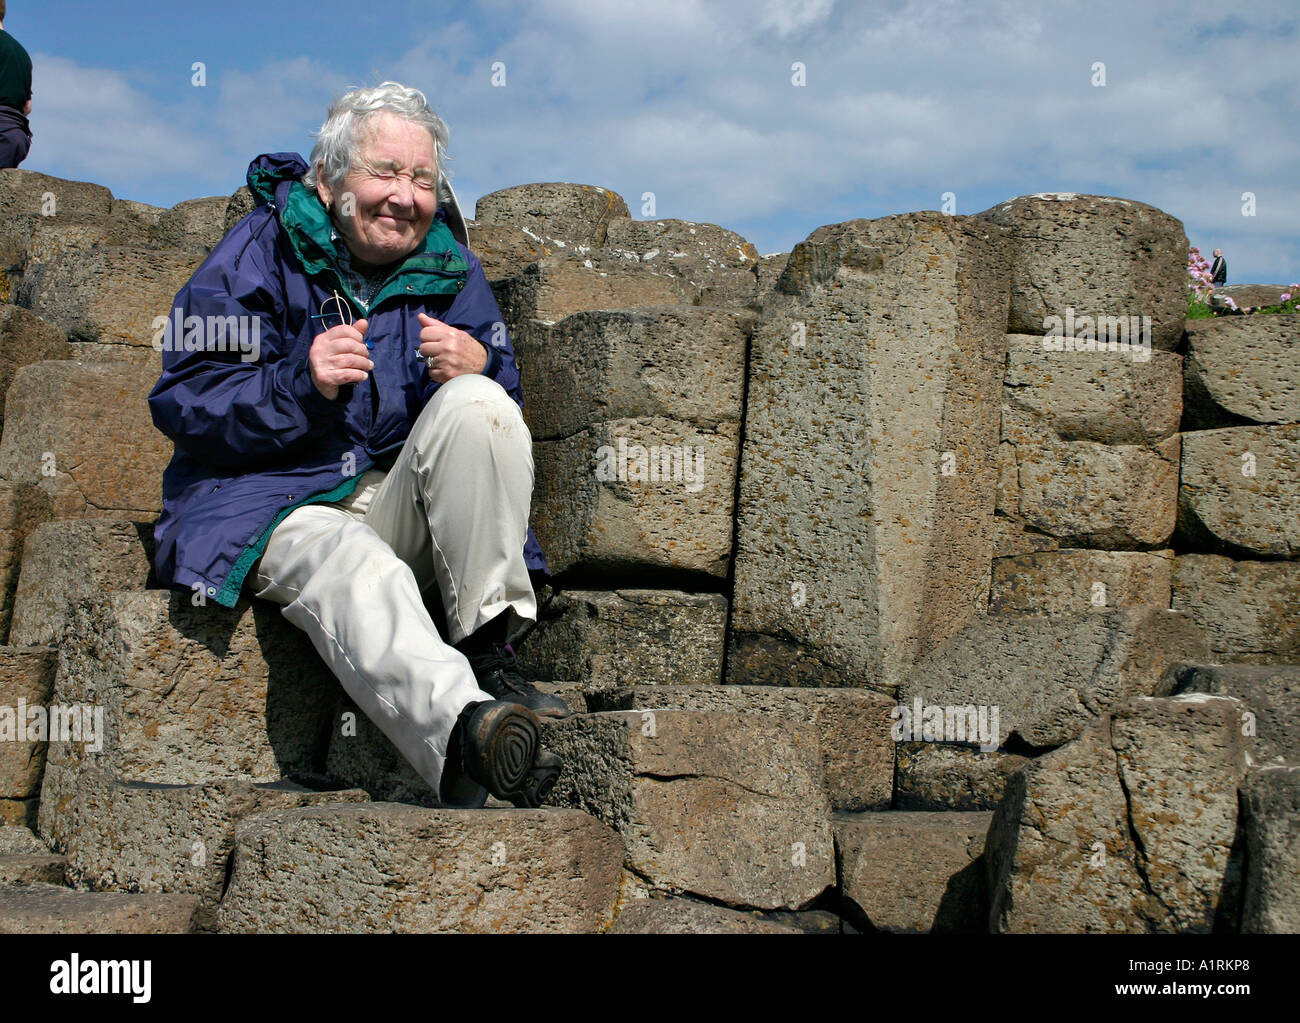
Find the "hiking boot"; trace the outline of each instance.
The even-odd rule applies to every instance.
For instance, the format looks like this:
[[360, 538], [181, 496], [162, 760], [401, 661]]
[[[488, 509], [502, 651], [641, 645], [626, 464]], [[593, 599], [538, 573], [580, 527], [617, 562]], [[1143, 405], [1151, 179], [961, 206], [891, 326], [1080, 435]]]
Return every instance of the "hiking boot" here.
[[460, 801], [456, 797], [465, 791], [465, 777], [485, 788], [494, 796], [524, 808], [538, 808], [556, 782], [562, 767], [562, 759], [540, 747], [540, 725], [536, 716], [524, 706], [500, 701], [486, 701], [469, 704], [463, 709], [453, 729], [440, 790], [444, 802], [454, 805]]
[[559, 697], [542, 692], [520, 672], [511, 646], [504, 643], [490, 643], [479, 649], [463, 650], [475, 675], [479, 688], [496, 700], [518, 704], [527, 708], [539, 717], [564, 718], [572, 714], [567, 704]]

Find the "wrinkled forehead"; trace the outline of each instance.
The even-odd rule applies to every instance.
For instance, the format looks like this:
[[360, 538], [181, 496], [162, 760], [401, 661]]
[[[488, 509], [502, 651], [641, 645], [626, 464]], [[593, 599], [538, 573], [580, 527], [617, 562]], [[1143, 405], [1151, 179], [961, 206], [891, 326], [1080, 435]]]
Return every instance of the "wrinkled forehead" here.
[[362, 125], [354, 152], [354, 161], [378, 169], [392, 169], [435, 172], [437, 167], [435, 142], [430, 132], [421, 125], [386, 112], [369, 117]]

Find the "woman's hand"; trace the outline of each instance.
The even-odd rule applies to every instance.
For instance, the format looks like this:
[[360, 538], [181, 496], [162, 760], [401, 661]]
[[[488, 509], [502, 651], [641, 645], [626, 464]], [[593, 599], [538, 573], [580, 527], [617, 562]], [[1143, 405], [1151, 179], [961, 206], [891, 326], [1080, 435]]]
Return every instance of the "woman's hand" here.
[[340, 324], [316, 336], [309, 351], [309, 363], [312, 380], [318, 391], [330, 401], [338, 397], [340, 386], [365, 380], [374, 366], [364, 342], [369, 323], [363, 318], [351, 324]]
[[444, 383], [458, 375], [480, 373], [487, 364], [487, 352], [484, 346], [470, 334], [420, 312], [418, 316], [421, 326], [419, 352], [429, 363], [428, 373], [431, 379], [439, 383]]

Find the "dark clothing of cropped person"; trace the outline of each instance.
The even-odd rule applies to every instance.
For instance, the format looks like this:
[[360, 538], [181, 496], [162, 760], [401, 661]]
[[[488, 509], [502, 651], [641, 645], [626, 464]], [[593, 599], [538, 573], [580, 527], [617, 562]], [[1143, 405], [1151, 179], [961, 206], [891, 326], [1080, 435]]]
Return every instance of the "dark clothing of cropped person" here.
[[32, 62], [25, 48], [4, 29], [6, 10], [5, 0], [0, 0], [0, 168], [14, 168], [20, 165], [29, 153], [32, 137], [28, 117], [31, 111]]

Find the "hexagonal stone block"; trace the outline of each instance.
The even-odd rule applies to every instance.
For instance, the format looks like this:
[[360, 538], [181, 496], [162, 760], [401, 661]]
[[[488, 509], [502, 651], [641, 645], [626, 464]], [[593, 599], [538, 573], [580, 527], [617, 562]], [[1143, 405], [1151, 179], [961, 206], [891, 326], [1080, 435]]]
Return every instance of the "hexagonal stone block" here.
[[1300, 316], [1266, 315], [1191, 320], [1187, 321], [1188, 353], [1185, 361], [1184, 384], [1187, 429], [1201, 430], [1255, 423], [1266, 424], [1294, 423], [1300, 420]]
[[1232, 852], [1237, 832], [1237, 787], [1248, 770], [1239, 720], [1243, 705], [1231, 698], [1194, 694], [1163, 699], [1139, 697], [1096, 722], [1072, 742], [1036, 760], [1013, 775], [990, 828], [985, 850], [990, 888], [990, 929], [996, 932], [1200, 933], [1233, 928], [1240, 909], [1240, 862]]
[[834, 823], [841, 896], [862, 924], [881, 931], [908, 933], [953, 932], [979, 933], [985, 931], [987, 910], [982, 854], [986, 832], [994, 814], [988, 812], [893, 812], [837, 814]]
[[538, 623], [518, 652], [520, 660], [541, 679], [575, 682], [585, 691], [594, 692], [632, 684], [640, 686], [716, 685], [721, 683], [727, 601], [722, 595], [664, 590], [628, 589], [611, 591], [570, 590], [559, 593], [541, 612]]
[[1205, 633], [1214, 660], [1253, 663], [1277, 663], [1300, 662], [1300, 563], [1288, 561], [1236, 561], [1216, 555], [1189, 554], [1176, 557], [1172, 578], [1172, 607], [1188, 611]]
[[822, 754], [822, 769], [826, 796], [835, 810], [887, 810], [892, 800], [896, 745], [891, 737], [893, 698], [864, 689], [825, 689], [735, 685], [717, 686], [652, 686], [638, 685], [589, 696], [588, 705], [594, 712], [662, 708], [769, 715], [809, 726], [816, 733]]
[[1068, 614], [1100, 608], [1140, 606], [1169, 608], [1171, 598], [1171, 579], [1174, 557], [1172, 550], [1152, 552], [1065, 549], [993, 559], [990, 611], [997, 614]]
[[1179, 533], [1191, 549], [1239, 557], [1296, 558], [1300, 556], [1300, 424], [1276, 426], [1255, 426], [1199, 431], [1183, 434], [1182, 476], [1178, 494]]
[[893, 687], [913, 660], [959, 630], [986, 606], [993, 530], [999, 414], [1006, 340], [1000, 325], [1007, 301], [1007, 265], [1002, 230], [962, 218], [927, 212], [823, 226], [795, 247], [776, 287], [764, 300], [762, 320], [752, 341], [739, 504], [729, 681], [789, 685]]
[[1008, 330], [1013, 333], [1045, 334], [1047, 316], [1065, 317], [1067, 308], [1079, 316], [1150, 317], [1153, 347], [1170, 351], [1179, 343], [1186, 315], [1186, 263], [1188, 244], [1181, 221], [1147, 204], [1120, 198], [1070, 193], [1045, 193], [1014, 198], [977, 215], [976, 219], [1008, 228], [1013, 236], [1014, 250]]
[[[1160, 695], [1171, 691], [1166, 669], [1177, 663], [1197, 660], [1196, 653], [1208, 653], [1204, 640], [1189, 614], [1164, 609], [1132, 608], [1056, 617], [987, 616], [917, 663], [900, 690], [899, 701], [910, 716], [897, 721], [903, 740], [976, 742], [968, 735], [947, 735], [951, 716], [962, 729], [981, 710], [995, 739], [980, 747], [988, 750], [1003, 746], [1013, 734], [1035, 747], [1057, 746], [1076, 737], [1106, 711], [1135, 696]], [[920, 706], [922, 720], [916, 720], [915, 707]]]
[[761, 715], [664, 710], [578, 715], [546, 726], [544, 744], [565, 759], [565, 767], [547, 803], [585, 810], [618, 829], [627, 845], [627, 866], [653, 894], [689, 894], [727, 905], [763, 909], [802, 908], [822, 893], [834, 878], [828, 806], [821, 778], [821, 753], [812, 729]]
[[277, 812], [247, 819], [237, 828], [233, 870], [218, 916], [221, 931], [244, 933], [441, 933], [596, 932], [608, 927], [622, 898], [622, 845], [615, 833], [588, 815], [574, 811], [536, 810], [447, 811], [383, 803], [325, 806]]

